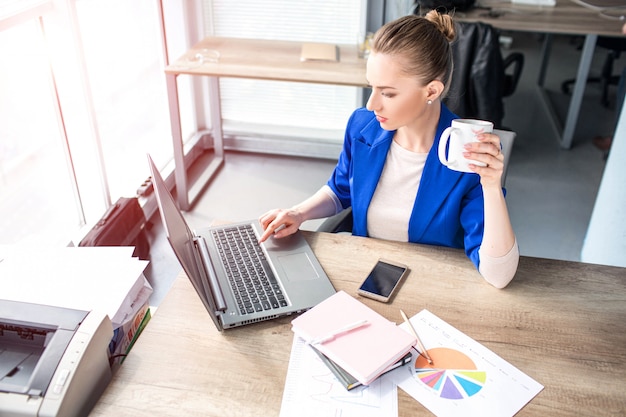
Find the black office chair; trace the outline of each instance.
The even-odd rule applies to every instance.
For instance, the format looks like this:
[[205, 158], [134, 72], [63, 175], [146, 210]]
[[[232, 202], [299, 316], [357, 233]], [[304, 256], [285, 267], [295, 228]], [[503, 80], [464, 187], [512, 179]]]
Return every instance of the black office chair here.
[[[601, 102], [603, 106], [608, 108], [610, 104], [609, 95], [609, 87], [612, 85], [618, 85], [621, 74], [613, 75], [614, 61], [618, 59], [623, 51], [626, 51], [626, 38], [622, 37], [606, 37], [600, 36], [597, 40], [596, 46], [609, 50], [608, 51], [599, 77], [588, 77], [586, 82], [600, 83], [602, 92], [601, 98]], [[561, 89], [564, 94], [570, 94], [570, 89], [577, 79], [568, 79], [561, 84]]]
[[344, 210], [337, 214], [326, 219], [316, 230], [316, 231], [320, 232], [337, 233], [347, 232], [351, 233], [353, 228], [353, 224], [352, 207]]
[[502, 128], [502, 120], [504, 116], [504, 105], [503, 98], [510, 96], [514, 93], [521, 77], [524, 64], [524, 55], [519, 52], [514, 52], [503, 58], [499, 40], [500, 32], [491, 25], [481, 22], [456, 22], [457, 39], [452, 43], [454, 68], [448, 96], [443, 101], [454, 113], [464, 118], [474, 118], [492, 121], [496, 128]]

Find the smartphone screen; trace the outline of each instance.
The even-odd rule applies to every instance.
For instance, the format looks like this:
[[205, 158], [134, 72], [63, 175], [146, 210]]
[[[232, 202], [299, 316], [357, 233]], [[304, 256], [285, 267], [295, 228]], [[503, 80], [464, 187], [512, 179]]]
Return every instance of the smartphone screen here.
[[361, 295], [385, 302], [389, 301], [402, 279], [408, 271], [408, 266], [381, 259], [376, 264], [360, 287], [358, 293]]

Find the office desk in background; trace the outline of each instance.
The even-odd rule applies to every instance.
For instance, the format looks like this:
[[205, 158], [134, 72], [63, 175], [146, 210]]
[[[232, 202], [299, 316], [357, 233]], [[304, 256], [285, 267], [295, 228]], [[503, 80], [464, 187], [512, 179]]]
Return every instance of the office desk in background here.
[[[165, 69], [174, 148], [175, 174], [179, 207], [183, 210], [188, 210], [202, 189], [223, 163], [223, 135], [221, 125], [222, 121], [219, 97], [218, 77], [228, 77], [278, 81], [301, 82], [366, 87], [365, 67], [366, 61], [358, 57], [356, 45], [339, 45], [341, 59], [337, 62], [311, 61], [301, 62], [300, 57], [302, 42], [209, 37], [199, 42], [181, 57]], [[183, 74], [194, 76], [208, 76], [210, 81], [209, 88], [212, 132], [215, 150], [215, 157], [200, 179], [196, 180], [192, 189], [187, 180], [178, 98], [177, 77]], [[195, 56], [208, 50], [220, 53], [217, 62], [207, 62], [199, 63]]]
[[[401, 322], [400, 308], [411, 316], [425, 308], [476, 340], [546, 387], [520, 412], [518, 416], [616, 416], [626, 413], [626, 269], [564, 261], [522, 257], [516, 277], [506, 290], [498, 290], [485, 283], [461, 250], [323, 233], [304, 232], [335, 288], [356, 296], [357, 287], [380, 256], [410, 265], [411, 273], [390, 305], [366, 299], [361, 300], [394, 322]], [[229, 330], [219, 334], [188, 280], [182, 272], [93, 411], [92, 416], [119, 416], [278, 416], [280, 408], [293, 338], [289, 317]], [[431, 412], [399, 389], [399, 416], [429, 416]]]
[[[590, 68], [598, 35], [616, 37], [622, 36], [621, 29], [624, 22], [601, 17], [598, 12], [582, 6], [570, 0], [557, 0], [555, 7], [515, 5], [506, 2], [489, 2], [492, 12], [482, 9], [474, 9], [468, 12], [455, 14], [455, 18], [461, 21], [473, 22], [482, 21], [502, 30], [519, 31], [545, 34], [546, 38], [544, 42], [541, 65], [537, 85], [541, 100], [546, 110], [554, 132], [557, 137], [562, 148], [567, 149], [571, 148]], [[556, 112], [544, 87], [545, 76], [548, 66], [551, 49], [551, 40], [553, 34], [579, 35], [584, 36], [585, 40], [567, 113], [563, 123]]]

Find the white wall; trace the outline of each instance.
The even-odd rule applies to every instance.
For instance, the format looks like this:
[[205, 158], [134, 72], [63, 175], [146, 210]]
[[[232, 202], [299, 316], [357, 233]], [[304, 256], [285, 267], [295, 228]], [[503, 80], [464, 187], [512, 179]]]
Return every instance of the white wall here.
[[581, 254], [581, 261], [589, 263], [602, 264], [626, 267], [626, 106], [623, 106], [614, 136], [612, 145], [605, 168]]

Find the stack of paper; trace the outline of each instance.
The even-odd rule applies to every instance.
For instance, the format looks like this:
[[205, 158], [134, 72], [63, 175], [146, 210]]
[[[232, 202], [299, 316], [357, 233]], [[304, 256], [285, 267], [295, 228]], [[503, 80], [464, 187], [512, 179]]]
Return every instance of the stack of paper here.
[[27, 247], [19, 246], [11, 252], [5, 252], [4, 260], [0, 264], [0, 293], [3, 299], [70, 308], [87, 311], [98, 310], [108, 315], [115, 328], [132, 318], [153, 291], [143, 274], [149, 262], [132, 257], [133, 247]]
[[137, 320], [142, 321], [147, 312], [148, 300], [152, 290], [143, 273], [149, 262], [132, 257], [134, 247], [39, 247], [31, 245], [3, 246], [0, 255], [0, 297], [7, 300], [55, 306], [86, 311], [98, 311], [108, 315], [113, 324], [113, 328], [120, 336], [119, 341], [113, 340], [115, 353], [126, 353], [117, 351], [127, 349], [130, 343], [127, 339], [131, 328], [138, 328], [134, 325]]
[[364, 385], [369, 384], [410, 351], [416, 340], [412, 335], [345, 292], [339, 291], [316, 306], [292, 321], [292, 330], [307, 342], [313, 344], [317, 349]]

